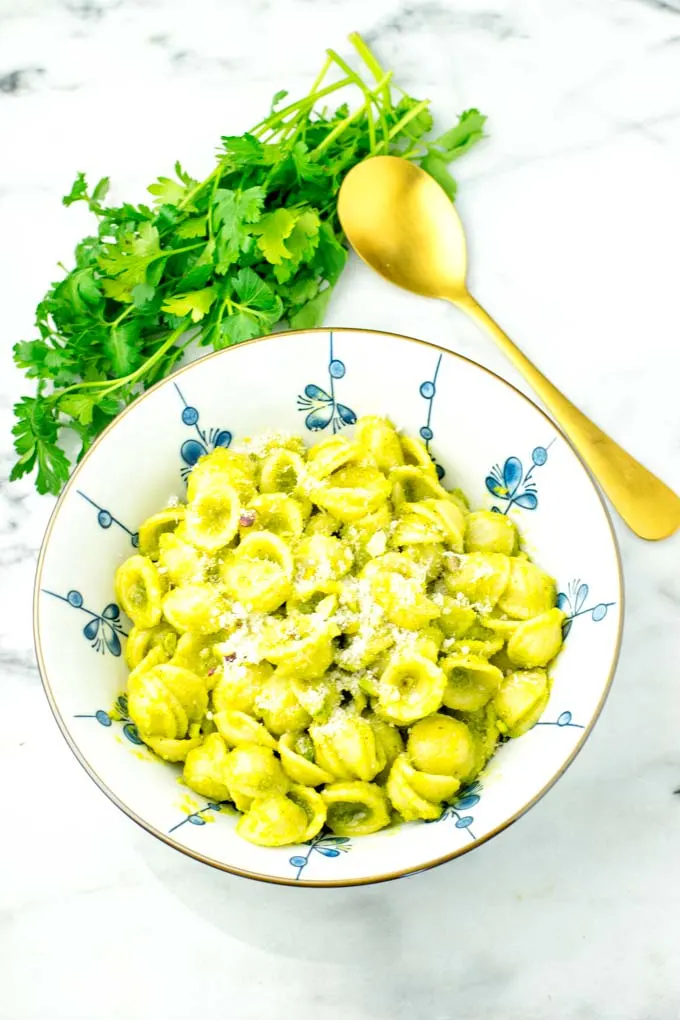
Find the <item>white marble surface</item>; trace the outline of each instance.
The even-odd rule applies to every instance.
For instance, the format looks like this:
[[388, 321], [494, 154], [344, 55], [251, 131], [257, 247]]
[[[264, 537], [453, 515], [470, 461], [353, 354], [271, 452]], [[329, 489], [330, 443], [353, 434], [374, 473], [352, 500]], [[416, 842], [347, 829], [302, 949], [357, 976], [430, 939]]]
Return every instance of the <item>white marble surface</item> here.
[[[552, 793], [512, 829], [477, 851], [434, 872], [383, 886], [343, 891], [273, 888], [214, 873], [152, 840], [106, 801], [73, 759], [50, 716], [33, 660], [30, 605], [34, 563], [51, 504], [25, 484], [9, 485], [11, 405], [23, 384], [10, 367], [11, 343], [30, 336], [34, 305], [88, 223], [85, 212], [58, 203], [76, 168], [113, 176], [116, 195], [141, 199], [145, 184], [179, 157], [192, 172], [208, 168], [218, 135], [247, 128], [279, 87], [302, 91], [316, 72], [324, 45], [341, 46], [349, 30], [362, 30], [410, 92], [431, 95], [440, 115], [476, 103], [489, 115], [490, 139], [460, 165], [460, 208], [472, 239], [474, 291], [548, 373], [622, 443], [680, 490], [678, 246], [680, 225], [680, 3], [669, 0], [191, 0], [0, 0], [0, 450], [1, 682], [0, 743], [0, 1020], [137, 1020], [150, 1015], [176, 1020], [199, 1014], [246, 1020], [677, 1020], [680, 1010], [680, 753], [680, 540], [644, 545], [619, 526], [628, 593], [625, 641], [618, 676], [603, 716], [583, 753]], [[502, 357], [455, 311], [396, 292], [352, 263], [329, 310], [329, 323], [394, 329], [450, 345], [517, 381]]]

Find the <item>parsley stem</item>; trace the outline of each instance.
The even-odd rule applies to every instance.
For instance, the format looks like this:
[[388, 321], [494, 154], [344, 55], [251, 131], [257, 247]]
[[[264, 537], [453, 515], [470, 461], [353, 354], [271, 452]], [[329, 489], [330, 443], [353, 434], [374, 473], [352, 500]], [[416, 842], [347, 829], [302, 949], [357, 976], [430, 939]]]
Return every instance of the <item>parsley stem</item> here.
[[[328, 50], [328, 52], [341, 69], [344, 70], [347, 75], [362, 91], [367, 101], [375, 103], [379, 116], [384, 139], [388, 138], [388, 126], [383, 107], [378, 100], [374, 91], [371, 91], [363, 80], [339, 54], [332, 50]], [[384, 86], [389, 87], [389, 82], [392, 76], [392, 72], [387, 72], [378, 83], [375, 91]]]
[[332, 63], [330, 56], [327, 57], [320, 71], [312, 85], [310, 90], [310, 94], [315, 94], [319, 88], [329, 69]]
[[351, 79], [342, 79], [315, 92], [311, 92], [302, 99], [298, 100], [258, 123], [249, 133], [257, 137], [269, 130], [273, 130], [276, 125], [281, 125], [288, 113], [300, 112], [305, 108], [311, 108], [320, 99], [342, 88], [351, 83]]
[[401, 153], [401, 157], [405, 159], [423, 158], [425, 156], [427, 149], [422, 145], [418, 144]]
[[125, 377], [112, 381], [110, 388], [104, 391], [113, 390], [124, 384], [134, 382], [148, 371], [176, 342], [189, 327], [188, 317], [185, 317], [180, 324], [145, 362], [136, 370]]
[[223, 164], [228, 157], [221, 157], [217, 165], [203, 181], [199, 183], [185, 195], [183, 199], [177, 204], [177, 209], [181, 211], [214, 179], [217, 174], [218, 177], [223, 168]]
[[229, 297], [225, 297], [221, 303], [215, 320], [211, 328], [214, 333], [219, 337], [219, 332], [225, 309], [230, 302]]
[[368, 105], [367, 103], [360, 107], [337, 124], [335, 128], [331, 130], [324, 140], [311, 152], [310, 156], [316, 158], [332, 144], [338, 136], [342, 134], [349, 125], [365, 113]]
[[370, 96], [370, 91], [364, 81], [336, 51], [329, 49], [327, 52], [329, 56], [345, 73], [351, 82], [355, 84], [362, 92], [367, 100]]
[[367, 122], [369, 135], [369, 145], [370, 155], [373, 155], [376, 150], [376, 134], [372, 108], [372, 104], [368, 103], [366, 107]]
[[[386, 138], [388, 134], [388, 128], [387, 119], [383, 107], [376, 101], [376, 108], [378, 109], [383, 137]], [[387, 90], [387, 94], [389, 98], [389, 85], [392, 76], [392, 72], [386, 72], [378, 82], [375, 88], [376, 93], [384, 86]], [[391, 99], [388, 102], [388, 109], [391, 109]], [[369, 93], [373, 96], [373, 92]]]
[[382, 148], [386, 143], [389, 148], [389, 142], [397, 135], [401, 133], [406, 125], [423, 111], [427, 109], [430, 104], [430, 100], [423, 100], [414, 106], [399, 120], [391, 128], [386, 139], [378, 143], [377, 149]]
[[123, 385], [134, 382], [148, 371], [173, 345], [186, 330], [188, 325], [187, 317], [182, 322], [144, 363], [137, 369], [126, 376], [117, 378], [113, 380], [105, 380], [77, 383], [58, 391], [45, 398], [48, 402], [57, 401], [66, 394], [77, 390], [97, 388], [102, 388], [101, 397]]
[[236, 302], [237, 301], [230, 300], [230, 314], [233, 314], [234, 309], [246, 314], [248, 314], [260, 319], [268, 319], [267, 313], [256, 309], [250, 306]]
[[213, 206], [216, 194], [220, 181], [220, 175], [215, 175], [210, 195], [208, 206], [207, 216], [208, 236], [210, 241], [212, 241], [214, 237], [213, 212]]
[[134, 304], [129, 304], [117, 318], [107, 323], [112, 329], [117, 327], [132, 311], [134, 308]]
[[[295, 130], [290, 140], [291, 146], [294, 145], [301, 132], [304, 132], [309, 121], [309, 115], [313, 107], [313, 103], [312, 106], [307, 105], [304, 109], [304, 115], [301, 109], [296, 116], [291, 119], [282, 130], [281, 139], [282, 140], [288, 137], [291, 127], [295, 126]], [[313, 83], [306, 101], [308, 104], [309, 96], [316, 96], [322, 82], [331, 66], [332, 60], [328, 55], [317, 77]]]
[[353, 31], [348, 38], [375, 78], [380, 84], [376, 86], [376, 92], [379, 87], [383, 96], [383, 100], [388, 111], [392, 111], [392, 102], [389, 82], [383, 82], [385, 73], [369, 46], [365, 42], [359, 33]]
[[180, 248], [167, 250], [167, 249], [160, 251], [149, 260], [150, 263], [159, 259], [169, 257], [187, 252], [199, 248], [205, 248], [205, 241], [200, 241], [194, 244], [185, 246]]

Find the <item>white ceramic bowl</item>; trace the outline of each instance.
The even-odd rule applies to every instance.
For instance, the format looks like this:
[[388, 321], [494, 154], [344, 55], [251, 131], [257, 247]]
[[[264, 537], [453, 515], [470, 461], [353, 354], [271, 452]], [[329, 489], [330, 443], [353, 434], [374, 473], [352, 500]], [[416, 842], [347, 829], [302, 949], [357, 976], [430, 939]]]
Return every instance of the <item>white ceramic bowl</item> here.
[[[383, 333], [350, 329], [281, 334], [214, 354], [188, 366], [141, 397], [109, 427], [81, 463], [58, 503], [47, 530], [38, 566], [35, 601], [35, 638], [42, 679], [59, 726], [82, 765], [111, 800], [148, 831], [183, 852], [226, 871], [280, 883], [330, 885], [365, 883], [409, 874], [460, 855], [501, 831], [531, 806], [556, 781], [578, 752], [602, 708], [616, 665], [622, 625], [622, 578], [616, 542], [603, 500], [578, 456], [550, 420], [512, 386], [474, 363], [423, 342]], [[558, 659], [550, 701], [540, 722], [527, 735], [503, 745], [476, 784], [462, 792], [437, 823], [413, 823], [349, 841], [325, 834], [298, 848], [267, 849], [251, 845], [234, 834], [235, 818], [178, 785], [178, 767], [161, 764], [141, 745], [123, 704], [111, 711], [127, 679], [121, 650], [129, 624], [114, 602], [113, 577], [116, 566], [133, 551], [138, 524], [174, 496], [183, 497], [186, 472], [204, 452], [271, 428], [303, 433], [310, 442], [350, 425], [361, 414], [388, 415], [399, 428], [427, 439], [448, 487], [461, 486], [476, 507], [494, 507], [515, 517], [533, 557], [558, 579], [561, 605], [568, 615], [566, 646]]]

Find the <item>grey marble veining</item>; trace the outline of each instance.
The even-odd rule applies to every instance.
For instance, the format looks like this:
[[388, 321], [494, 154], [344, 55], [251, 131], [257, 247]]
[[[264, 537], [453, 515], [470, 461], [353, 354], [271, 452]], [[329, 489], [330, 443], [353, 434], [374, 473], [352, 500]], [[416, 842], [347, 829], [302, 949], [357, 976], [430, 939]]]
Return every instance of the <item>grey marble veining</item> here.
[[[516, 826], [474, 853], [428, 874], [380, 887], [328, 892], [267, 887], [219, 875], [155, 843], [107, 802], [72, 758], [51, 717], [34, 667], [30, 612], [34, 566], [53, 501], [38, 497], [27, 482], [10, 485], [12, 405], [26, 385], [11, 365], [11, 343], [32, 336], [34, 307], [90, 223], [86, 211], [59, 204], [77, 169], [111, 176], [114, 198], [143, 199], [145, 186], [179, 157], [192, 173], [208, 172], [217, 139], [255, 123], [277, 89], [306, 90], [328, 45], [343, 49], [348, 31], [360, 30], [411, 93], [430, 96], [442, 124], [464, 106], [477, 105], [489, 115], [489, 140], [459, 164], [460, 210], [471, 238], [472, 289], [549, 375], [623, 445], [680, 490], [678, 237], [680, 230], [680, 2], [671, 0], [274, 0], [0, 0], [0, 298], [3, 316], [0, 351], [0, 672], [3, 678], [0, 723], [0, 1020], [138, 1020], [152, 1014], [171, 1020], [206, 1014], [247, 1020], [672, 1020], [680, 1017], [680, 795], [680, 585], [680, 538], [658, 545], [642, 544], [617, 523], [627, 578], [627, 621], [621, 664], [606, 710], [582, 754], [556, 788]], [[392, 329], [451, 346], [526, 387], [491, 344], [455, 311], [394, 290], [352, 260], [329, 309], [328, 323]]]

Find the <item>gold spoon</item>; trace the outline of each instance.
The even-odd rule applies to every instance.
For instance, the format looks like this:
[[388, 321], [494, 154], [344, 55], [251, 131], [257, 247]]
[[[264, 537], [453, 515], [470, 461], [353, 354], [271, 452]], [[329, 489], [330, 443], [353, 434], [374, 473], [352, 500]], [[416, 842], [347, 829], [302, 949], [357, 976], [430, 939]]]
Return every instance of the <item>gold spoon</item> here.
[[420, 295], [449, 300], [482, 324], [517, 369], [523, 374], [573, 443], [628, 526], [643, 539], [658, 540], [671, 536], [680, 526], [680, 498], [588, 419], [539, 371], [468, 292], [466, 284], [467, 255], [465, 233], [454, 206], [440, 185], [421, 168], [397, 156], [376, 156], [356, 165], [346, 176], [339, 192], [338, 214], [346, 236], [361, 258], [389, 281]]

